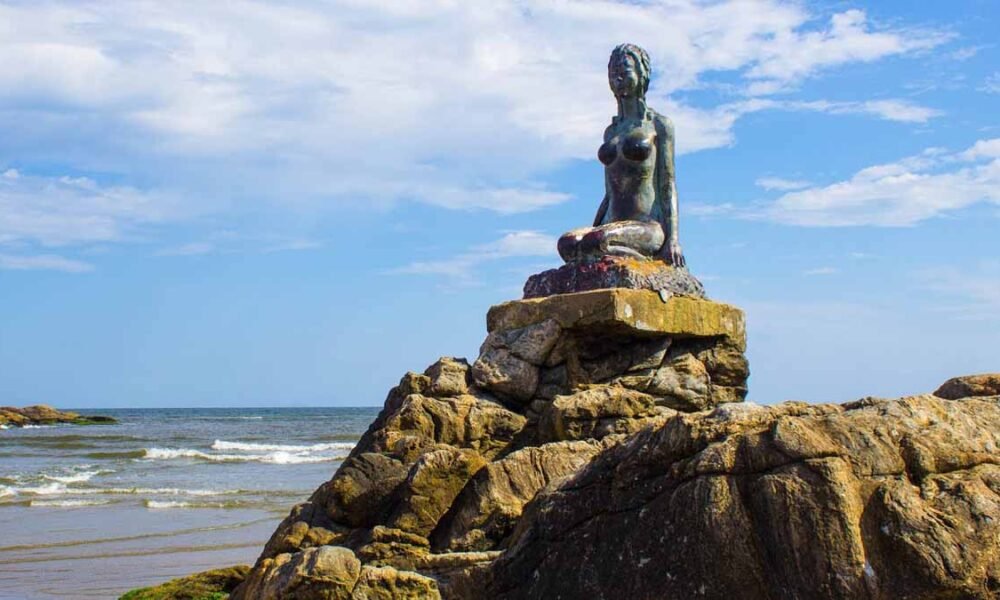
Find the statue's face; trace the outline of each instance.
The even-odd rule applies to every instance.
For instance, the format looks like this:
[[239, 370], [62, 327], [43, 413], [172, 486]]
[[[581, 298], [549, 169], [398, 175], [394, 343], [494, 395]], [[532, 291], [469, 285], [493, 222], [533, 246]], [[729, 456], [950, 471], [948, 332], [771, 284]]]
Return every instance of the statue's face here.
[[627, 53], [623, 52], [617, 60], [612, 61], [609, 67], [609, 84], [616, 97], [626, 97], [639, 95], [640, 91], [639, 86], [640, 79], [638, 66], [634, 57]]

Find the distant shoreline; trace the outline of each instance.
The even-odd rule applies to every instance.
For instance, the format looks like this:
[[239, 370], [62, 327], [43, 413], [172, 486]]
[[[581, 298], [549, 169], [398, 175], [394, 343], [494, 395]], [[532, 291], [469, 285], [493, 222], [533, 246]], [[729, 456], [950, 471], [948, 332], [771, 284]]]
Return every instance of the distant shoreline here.
[[0, 429], [19, 428], [29, 426], [64, 424], [79, 425], [112, 425], [118, 423], [117, 419], [104, 415], [83, 415], [77, 412], [61, 411], [46, 405], [35, 405], [22, 408], [5, 406], [0, 408]]

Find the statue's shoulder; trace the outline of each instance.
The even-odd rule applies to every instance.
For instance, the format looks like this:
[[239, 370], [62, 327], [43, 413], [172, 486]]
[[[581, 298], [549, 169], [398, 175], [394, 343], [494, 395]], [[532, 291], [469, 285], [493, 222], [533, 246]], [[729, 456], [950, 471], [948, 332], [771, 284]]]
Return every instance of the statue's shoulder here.
[[617, 121], [618, 121], [617, 117], [612, 117], [612, 121], [606, 128], [604, 132], [603, 137], [604, 141], [608, 141], [611, 137], [617, 125]]
[[672, 134], [674, 131], [674, 126], [672, 120], [668, 117], [650, 109], [651, 115], [651, 119], [656, 127]]

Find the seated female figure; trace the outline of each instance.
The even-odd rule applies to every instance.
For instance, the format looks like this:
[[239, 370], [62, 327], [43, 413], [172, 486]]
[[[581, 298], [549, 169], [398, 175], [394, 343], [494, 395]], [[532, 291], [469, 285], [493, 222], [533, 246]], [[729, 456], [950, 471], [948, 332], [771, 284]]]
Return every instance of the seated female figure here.
[[567, 262], [585, 262], [598, 260], [604, 256], [620, 256], [644, 259], [659, 259], [677, 267], [684, 267], [685, 263], [678, 240], [677, 229], [677, 204], [674, 165], [674, 130], [669, 120], [646, 106], [645, 94], [649, 84], [649, 59], [645, 50], [630, 44], [623, 44], [614, 49], [609, 64], [609, 83], [618, 103], [618, 112], [605, 132], [597, 158], [604, 164], [606, 193], [595, 218], [593, 227], [575, 229], [563, 235], [558, 242], [559, 255]]

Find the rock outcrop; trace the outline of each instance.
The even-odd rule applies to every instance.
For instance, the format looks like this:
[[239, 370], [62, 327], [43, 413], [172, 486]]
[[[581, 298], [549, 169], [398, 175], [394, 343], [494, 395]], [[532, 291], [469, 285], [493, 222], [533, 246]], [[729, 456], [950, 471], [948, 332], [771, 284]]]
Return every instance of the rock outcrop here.
[[449, 594], [449, 578], [496, 561], [518, 526], [523, 512], [543, 490], [553, 489], [610, 449], [645, 428], [663, 425], [681, 411], [700, 410], [744, 399], [749, 368], [743, 354], [745, 339], [742, 313], [731, 307], [699, 299], [665, 296], [645, 290], [611, 289], [512, 302], [492, 308], [488, 317], [488, 335], [475, 362], [445, 357], [420, 374], [408, 373], [389, 394], [383, 410], [335, 475], [281, 523], [235, 598], [400, 597], [435, 597]]
[[1000, 374], [983, 374], [957, 377], [948, 380], [935, 391], [933, 395], [947, 399], [956, 399], [979, 396], [995, 396], [1000, 395]]
[[117, 422], [113, 417], [94, 415], [81, 415], [75, 412], [61, 411], [46, 405], [35, 405], [22, 408], [18, 408], [5, 406], [0, 408], [0, 427], [21, 427], [28, 425], [72, 424], [81, 425], [113, 424]]
[[1000, 396], [950, 401], [927, 395], [893, 400], [867, 399], [839, 406], [790, 403], [769, 407], [732, 405], [694, 414], [678, 414], [661, 425], [644, 430], [598, 456], [560, 486], [540, 492], [528, 506], [496, 561], [453, 578], [451, 597], [524, 598], [997, 598], [1000, 586]]
[[[421, 374], [408, 373], [388, 395], [384, 408], [336, 474], [281, 523], [244, 582], [233, 593], [233, 599], [324, 598], [637, 598], [994, 598], [1000, 595], [1000, 397], [992, 395], [946, 399], [943, 393], [890, 400], [869, 398], [837, 406], [795, 403], [767, 406], [743, 403], [747, 380], [742, 314], [734, 308], [706, 301], [633, 290], [605, 290], [502, 304], [489, 311], [487, 338], [476, 361], [443, 358]], [[988, 384], [968, 383], [963, 389], [990, 393]]]

